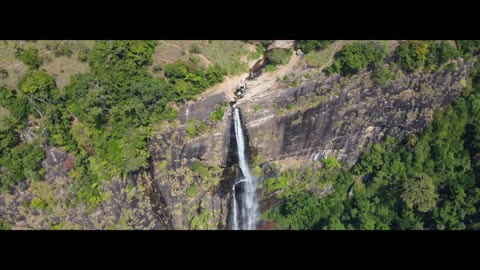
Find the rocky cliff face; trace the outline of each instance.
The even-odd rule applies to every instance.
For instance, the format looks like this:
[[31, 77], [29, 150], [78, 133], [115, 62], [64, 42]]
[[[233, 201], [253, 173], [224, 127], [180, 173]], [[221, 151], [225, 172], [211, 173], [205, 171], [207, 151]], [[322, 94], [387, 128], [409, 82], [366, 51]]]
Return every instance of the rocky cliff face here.
[[[455, 71], [442, 71], [435, 73], [421, 73], [406, 75], [396, 79], [384, 87], [374, 86], [367, 72], [348, 78], [336, 76], [327, 78], [319, 73], [308, 79], [304, 79], [300, 86], [290, 87], [281, 82], [262, 92], [255, 92], [255, 81], [252, 90], [238, 102], [250, 141], [251, 152], [264, 162], [275, 161], [282, 169], [304, 166], [331, 156], [336, 157], [345, 164], [353, 164], [369, 142], [379, 142], [389, 135], [401, 140], [410, 134], [418, 134], [432, 119], [435, 109], [451, 103], [464, 89], [471, 66], [458, 59]], [[231, 127], [231, 108], [225, 108], [225, 115], [221, 122], [214, 122], [209, 118], [216, 105], [227, 98], [225, 94], [214, 94], [196, 102], [192, 102], [181, 107], [179, 121], [176, 125], [160, 128], [156, 136], [151, 141], [149, 147], [152, 154], [154, 176], [165, 199], [168, 211], [172, 214], [172, 224], [176, 229], [197, 228], [213, 229], [225, 227], [228, 223], [228, 214], [231, 188], [235, 174], [233, 149]], [[193, 139], [188, 137], [184, 127], [191, 117], [208, 125], [208, 130]], [[200, 163], [209, 171], [208, 177], [201, 177], [202, 173], [192, 169], [192, 164]], [[309, 71], [296, 70], [290, 77], [294, 77]], [[224, 89], [231, 92], [235, 89]]]
[[[251, 145], [265, 160], [297, 160], [304, 164], [308, 161], [315, 162], [331, 155], [348, 164], [354, 164], [368, 142], [379, 142], [389, 135], [401, 140], [409, 134], [418, 134], [431, 121], [435, 109], [449, 104], [460, 95], [466, 85], [466, 79], [470, 71], [470, 66], [458, 60], [456, 71], [443, 70], [437, 73], [425, 73], [406, 75], [391, 82], [384, 87], [374, 86], [367, 72], [350, 78], [332, 77], [309, 81], [298, 87], [284, 89], [280, 86], [269, 95], [262, 94], [265, 101], [243, 102], [239, 105], [243, 110], [249, 135], [252, 139]], [[288, 161], [284, 166], [289, 166]]]

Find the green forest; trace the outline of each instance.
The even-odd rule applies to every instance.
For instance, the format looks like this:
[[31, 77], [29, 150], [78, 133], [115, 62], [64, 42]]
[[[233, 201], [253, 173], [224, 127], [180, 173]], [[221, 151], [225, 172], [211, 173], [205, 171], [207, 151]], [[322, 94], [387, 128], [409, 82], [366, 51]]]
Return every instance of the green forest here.
[[[94, 209], [102, 202], [102, 193], [99, 188], [99, 182], [116, 177], [122, 177], [146, 167], [149, 154], [146, 148], [146, 143], [151, 133], [152, 123], [176, 119], [178, 112], [174, 104], [191, 100], [208, 87], [223, 81], [226, 71], [218, 65], [212, 65], [205, 69], [200, 67], [193, 61], [178, 61], [165, 66], [165, 78], [154, 78], [146, 69], [150, 64], [157, 41], [97, 41], [87, 60], [92, 70], [87, 73], [75, 75], [70, 84], [60, 91], [51, 75], [38, 69], [42, 60], [35, 49], [30, 48], [18, 53], [21, 60], [27, 65], [29, 70], [19, 82], [17, 90], [1, 86], [0, 93], [0, 105], [9, 111], [9, 116], [0, 123], [0, 191], [9, 192], [15, 184], [23, 180], [34, 181], [43, 179], [44, 170], [40, 165], [46, 155], [40, 145], [48, 145], [61, 147], [75, 156], [69, 176], [75, 179], [75, 184], [69, 191], [71, 204], [86, 203], [90, 209]], [[39, 122], [41, 134], [29, 143], [21, 142], [19, 132], [25, 128], [27, 121]], [[218, 112], [214, 117], [220, 117]]]
[[[328, 229], [335, 230], [350, 229], [403, 230], [414, 229], [443, 230], [480, 229], [480, 62], [476, 62], [473, 68], [468, 86], [461, 97], [456, 100], [454, 104], [436, 113], [433, 123], [419, 136], [410, 136], [406, 141], [398, 142], [389, 136], [384, 143], [371, 145], [352, 168], [346, 169], [334, 160], [328, 159], [324, 160], [323, 169], [309, 168], [303, 171], [285, 171], [278, 177], [267, 180], [267, 184], [273, 189], [281, 187], [285, 190], [279, 195], [283, 202], [280, 206], [264, 214], [264, 219], [273, 220], [283, 229]], [[425, 41], [408, 41], [398, 46], [391, 69], [398, 65], [405, 73], [421, 69], [433, 69], [459, 55], [470, 58], [478, 53], [480, 43], [476, 41], [457, 41], [458, 50], [444, 42], [436, 43]], [[334, 64], [328, 72], [340, 72], [346, 75], [368, 68], [374, 69], [383, 64], [384, 52], [382, 48], [370, 43], [354, 43], [345, 47], [336, 55]], [[335, 191], [319, 197], [314, 191], [305, 192], [306, 188], [329, 186]]]

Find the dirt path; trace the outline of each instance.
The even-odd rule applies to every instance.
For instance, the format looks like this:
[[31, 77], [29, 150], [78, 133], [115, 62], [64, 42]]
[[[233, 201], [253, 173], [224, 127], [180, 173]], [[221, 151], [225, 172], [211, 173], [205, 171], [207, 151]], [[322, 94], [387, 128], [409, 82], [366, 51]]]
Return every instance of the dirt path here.
[[207, 57], [202, 54], [193, 54], [195, 55], [204, 61], [207, 67], [212, 64], [213, 64]]
[[176, 48], [180, 50], [180, 51], [184, 51], [181, 47], [175, 44], [166, 42], [167, 41], [161, 40], [161, 42], [168, 46], [171, 46]]
[[18, 63], [11, 64], [3, 67], [6, 69], [11, 69], [16, 67], [22, 64], [22, 62], [20, 61], [16, 62]]
[[338, 41], [332, 51], [332, 55], [330, 56], [329, 60], [326, 64], [321, 67], [320, 66], [320, 70], [322, 70], [326, 67], [327, 67], [332, 64], [334, 56], [335, 56], [335, 54], [339, 48], [340, 45], [343, 44], [343, 40], [339, 40], [341, 41]]
[[[239, 87], [241, 82], [248, 78], [249, 74], [248, 73], [244, 73], [239, 75], [233, 76], [227, 76], [222, 83], [214, 86], [206, 90], [201, 94], [199, 98], [202, 99], [208, 96], [213, 95], [224, 92], [228, 101], [233, 100], [234, 98], [234, 90]], [[247, 54], [241, 58], [241, 61], [247, 62], [250, 70], [260, 58], [247, 61]], [[251, 52], [257, 48], [252, 44], [247, 48]]]
[[[244, 97], [238, 100], [238, 104], [263, 97], [265, 95], [272, 94], [269, 90], [273, 88], [276, 83], [277, 77], [282, 77], [290, 72], [298, 65], [299, 65], [302, 58], [294, 54], [293, 54], [288, 64], [280, 67], [276, 70], [272, 72], [262, 74], [254, 80], [249, 81], [247, 90]], [[239, 87], [241, 82], [248, 78], [249, 74], [245, 73], [240, 75], [225, 78], [224, 82], [211, 88], [206, 90], [200, 97], [202, 99], [208, 96], [221, 93], [225, 93], [227, 101], [234, 100], [234, 90]], [[249, 62], [249, 68], [252, 68], [258, 59], [256, 59]]]
[[157, 58], [168, 63], [174, 63], [174, 62], [165, 58]]
[[269, 90], [273, 89], [276, 83], [277, 78], [281, 78], [291, 72], [295, 67], [299, 65], [302, 59], [299, 55], [293, 54], [288, 64], [280, 67], [276, 70], [268, 73], [264, 73], [260, 76], [254, 80], [249, 83], [249, 87], [246, 92], [244, 97], [238, 101], [239, 105], [244, 102], [261, 98], [272, 93]]

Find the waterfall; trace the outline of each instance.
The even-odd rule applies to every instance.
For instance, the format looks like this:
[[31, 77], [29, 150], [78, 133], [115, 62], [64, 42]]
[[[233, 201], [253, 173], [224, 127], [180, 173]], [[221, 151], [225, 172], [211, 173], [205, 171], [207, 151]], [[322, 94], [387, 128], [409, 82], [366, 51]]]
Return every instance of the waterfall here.
[[234, 230], [238, 230], [238, 212], [236, 200], [235, 191], [235, 185], [237, 184], [234, 184], [232, 188], [233, 198], [233, 228]]
[[[248, 161], [246, 151], [245, 138], [243, 132], [239, 110], [235, 105], [234, 108], [233, 117], [238, 153], [238, 157], [239, 167], [243, 174], [244, 178], [234, 184], [232, 188], [233, 190], [233, 229], [239, 229], [239, 222], [241, 222], [241, 229], [246, 230], [252, 230], [256, 229], [256, 224], [258, 217], [258, 201], [256, 195], [258, 184], [257, 178], [253, 176]], [[243, 183], [243, 193], [238, 196], [235, 195], [235, 188], [239, 183]], [[239, 211], [241, 213], [241, 217], [239, 218]]]

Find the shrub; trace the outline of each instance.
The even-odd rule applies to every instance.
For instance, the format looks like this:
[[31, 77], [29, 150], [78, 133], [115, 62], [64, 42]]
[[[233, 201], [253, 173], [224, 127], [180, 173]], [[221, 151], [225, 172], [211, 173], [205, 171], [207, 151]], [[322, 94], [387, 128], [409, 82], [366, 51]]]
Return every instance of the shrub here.
[[390, 71], [383, 65], [378, 65], [373, 71], [371, 75], [371, 79], [378, 85], [383, 86], [387, 84], [392, 78], [392, 75]]
[[7, 70], [2, 68], [1, 70], [0, 68], [0, 79], [4, 79], [8, 78], [9, 74]]
[[201, 50], [198, 44], [194, 43], [190, 46], [190, 48], [189, 52], [193, 54], [197, 54], [201, 53]]
[[334, 42], [333, 40], [297, 40], [295, 43], [296, 48], [301, 49], [304, 54], [309, 53], [309, 52], [314, 50], [318, 51], [327, 48], [330, 44]]
[[275, 48], [266, 52], [267, 63], [271, 65], [277, 66], [278, 65], [284, 65], [288, 63], [291, 55], [292, 55], [291, 50], [288, 50], [279, 48]]
[[425, 64], [425, 60], [429, 51], [429, 45], [427, 42], [419, 40], [412, 40], [401, 43], [397, 48], [396, 51], [396, 60], [402, 70], [408, 73], [416, 71], [422, 68]]
[[21, 60], [31, 69], [37, 69], [42, 65], [43, 61], [39, 54], [38, 50], [34, 48], [29, 48], [20, 52], [20, 60]]

